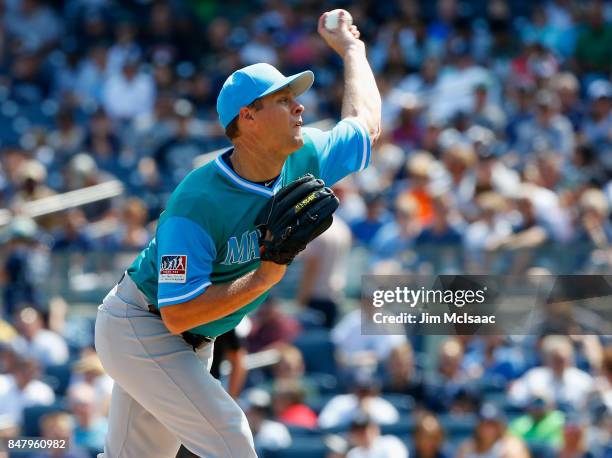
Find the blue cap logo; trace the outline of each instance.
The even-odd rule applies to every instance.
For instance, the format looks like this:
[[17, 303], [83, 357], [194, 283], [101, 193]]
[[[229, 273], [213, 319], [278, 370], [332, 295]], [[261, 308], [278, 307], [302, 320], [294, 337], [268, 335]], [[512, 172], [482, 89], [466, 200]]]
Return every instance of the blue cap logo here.
[[217, 110], [220, 121], [224, 129], [237, 116], [241, 108], [250, 104], [257, 99], [289, 86], [298, 96], [310, 88], [314, 80], [314, 75], [310, 70], [286, 77], [273, 66], [265, 63], [259, 63], [242, 68], [232, 73], [225, 82], [217, 99]]

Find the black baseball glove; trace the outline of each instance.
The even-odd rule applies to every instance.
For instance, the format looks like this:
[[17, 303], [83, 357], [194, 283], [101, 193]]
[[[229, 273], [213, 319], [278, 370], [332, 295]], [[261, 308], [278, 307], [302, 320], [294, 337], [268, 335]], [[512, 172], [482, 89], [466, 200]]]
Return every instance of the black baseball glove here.
[[279, 264], [290, 264], [298, 253], [306, 248], [308, 243], [328, 229], [332, 223], [334, 211], [338, 208], [339, 201], [331, 189], [326, 187], [323, 181], [308, 174], [285, 186], [274, 196], [268, 202], [255, 219], [255, 225], [259, 234], [259, 244], [261, 248], [261, 259]]

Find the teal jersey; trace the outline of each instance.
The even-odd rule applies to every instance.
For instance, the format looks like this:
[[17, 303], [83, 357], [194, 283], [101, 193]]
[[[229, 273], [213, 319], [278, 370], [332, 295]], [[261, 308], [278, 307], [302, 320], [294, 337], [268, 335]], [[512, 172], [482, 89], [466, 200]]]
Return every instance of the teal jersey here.
[[[361, 124], [353, 119], [344, 119], [328, 132], [310, 128], [303, 128], [304, 146], [288, 157], [272, 188], [248, 181], [238, 176], [221, 156], [188, 174], [174, 191], [159, 219], [155, 236], [127, 270], [130, 277], [150, 301], [159, 308], [186, 302], [203, 293], [209, 285], [232, 281], [257, 268], [260, 262], [257, 232], [253, 224], [256, 216], [271, 197], [283, 187], [307, 173], [311, 173], [330, 186], [350, 173], [364, 169], [370, 161], [370, 138]], [[208, 336], [218, 336], [235, 327], [245, 315], [255, 309], [267, 297], [267, 292], [230, 315], [194, 328], [190, 332]]]

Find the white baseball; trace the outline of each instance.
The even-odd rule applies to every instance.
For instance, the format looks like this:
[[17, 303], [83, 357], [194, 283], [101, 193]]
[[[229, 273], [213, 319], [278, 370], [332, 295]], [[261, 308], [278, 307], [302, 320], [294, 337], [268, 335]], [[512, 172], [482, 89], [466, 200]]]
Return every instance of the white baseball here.
[[325, 28], [331, 31], [338, 29], [339, 23], [339, 16], [340, 12], [344, 12], [344, 17], [346, 24], [350, 27], [353, 22], [352, 17], [348, 11], [341, 9], [335, 9], [328, 13], [325, 18]]

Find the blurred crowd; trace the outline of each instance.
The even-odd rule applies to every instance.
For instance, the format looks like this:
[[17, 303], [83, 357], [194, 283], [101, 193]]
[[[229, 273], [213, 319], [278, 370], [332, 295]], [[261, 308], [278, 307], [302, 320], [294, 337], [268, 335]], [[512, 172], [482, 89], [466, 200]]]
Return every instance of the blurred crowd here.
[[[334, 187], [342, 202], [333, 226], [299, 258], [300, 276], [294, 298], [301, 312], [289, 317], [274, 301], [261, 308], [243, 345], [251, 353], [273, 348], [278, 359], [271, 370], [251, 371], [242, 401], [262, 450], [322, 443], [328, 456], [369, 457], [418, 457], [518, 457], [526, 456], [603, 457], [611, 437], [612, 367], [609, 339], [541, 335], [525, 339], [451, 338], [436, 343], [405, 336], [361, 336], [357, 311], [342, 315], [349, 275], [413, 273], [609, 273], [612, 268], [612, 4], [602, 1], [547, 0], [329, 1], [227, 1], [0, 0], [0, 207], [16, 215], [2, 228], [0, 334], [0, 436], [17, 430], [48, 437], [74, 436], [74, 458], [101, 448], [110, 383], [91, 348], [92, 322], [72, 316], [68, 302], [48, 295], [49, 279], [55, 274], [95, 274], [91, 253], [134, 252], [145, 246], [155, 232], [155, 222], [175, 186], [194, 166], [210, 161], [216, 150], [229, 146], [215, 114], [216, 96], [227, 75], [240, 66], [267, 61], [287, 74], [310, 68], [316, 74], [314, 87], [302, 96], [305, 123], [339, 119], [343, 90], [342, 63], [316, 34], [317, 19], [324, 10], [344, 6], [361, 30], [383, 99], [383, 135], [373, 151], [371, 167]], [[117, 180], [124, 193], [54, 213], [42, 211], [30, 219], [33, 201]], [[71, 254], [70, 264], [53, 263], [54, 257]], [[79, 275], [82, 289], [90, 277]]]

